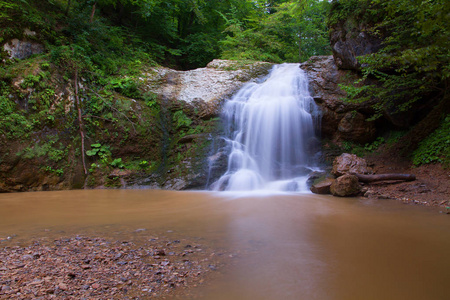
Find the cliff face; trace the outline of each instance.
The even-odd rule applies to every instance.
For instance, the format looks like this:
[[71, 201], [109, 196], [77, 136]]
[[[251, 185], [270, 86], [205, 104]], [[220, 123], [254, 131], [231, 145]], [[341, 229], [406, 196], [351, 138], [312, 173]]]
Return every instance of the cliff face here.
[[[118, 93], [100, 94], [92, 93], [80, 77], [77, 86], [77, 93], [73, 82], [67, 82], [51, 65], [43, 63], [38, 57], [32, 62], [16, 62], [24, 67], [16, 74], [11, 74], [8, 102], [13, 112], [0, 127], [0, 192], [54, 190], [77, 188], [118, 187], [144, 186], [169, 189], [203, 188], [208, 176], [217, 172], [208, 169], [208, 161], [214, 161], [219, 168], [223, 157], [208, 158], [214, 145], [211, 136], [220, 134], [220, 121], [217, 117], [220, 113], [222, 102], [246, 82], [268, 74], [271, 63], [243, 63], [215, 60], [205, 68], [188, 71], [178, 71], [160, 67], [151, 68], [139, 76], [141, 93], [146, 98], [131, 98]], [[85, 154], [87, 174], [84, 173], [81, 155], [81, 143], [77, 115], [76, 94], [81, 100], [81, 117], [85, 134]], [[33, 124], [31, 120], [41, 117], [37, 109], [45, 104], [47, 108], [41, 113], [46, 114], [45, 121]], [[92, 115], [99, 110], [110, 112], [98, 117]], [[119, 83], [127, 83], [126, 78]], [[42, 103], [44, 95], [47, 103]]]
[[311, 92], [316, 103], [320, 106], [322, 113], [321, 131], [323, 137], [328, 138], [335, 142], [346, 141], [351, 141], [359, 143], [365, 143], [371, 141], [374, 137], [376, 133], [375, 123], [366, 121], [371, 111], [370, 104], [358, 104], [345, 102], [341, 99], [345, 98], [346, 94], [338, 85], [356, 79], [358, 75], [353, 72], [339, 69], [333, 56], [317, 56], [311, 58], [300, 66], [305, 70], [308, 76]]
[[333, 54], [337, 67], [341, 69], [346, 69], [359, 71], [361, 66], [356, 57], [377, 52], [382, 46], [382, 39], [376, 36], [371, 33], [370, 26], [364, 23], [355, 21], [352, 18], [342, 21], [334, 25], [330, 29], [330, 42]]
[[163, 149], [163, 161], [166, 157], [170, 159], [176, 156], [183, 157], [175, 163], [169, 165], [165, 180], [160, 186], [165, 189], [171, 189], [204, 188], [208, 180], [213, 181], [222, 174], [226, 165], [226, 157], [217, 150], [222, 147], [220, 139], [213, 138], [222, 135], [221, 124], [219, 118], [223, 102], [230, 97], [246, 83], [267, 75], [272, 67], [272, 63], [260, 62], [245, 63], [236, 61], [214, 60], [205, 67], [188, 71], [178, 71], [165, 68], [154, 69], [141, 77], [147, 91], [155, 94], [162, 106], [161, 113], [167, 119], [173, 118], [177, 115], [183, 114], [194, 122], [188, 126], [175, 125], [168, 136], [162, 138], [170, 145], [168, 149]]

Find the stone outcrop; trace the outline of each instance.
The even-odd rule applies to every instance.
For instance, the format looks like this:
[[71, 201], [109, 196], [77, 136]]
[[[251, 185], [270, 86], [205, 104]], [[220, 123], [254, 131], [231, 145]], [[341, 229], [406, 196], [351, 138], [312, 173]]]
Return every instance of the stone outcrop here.
[[[0, 152], [0, 192], [55, 190], [78, 188], [129, 188], [142, 187], [172, 189], [204, 188], [208, 178], [212, 180], [225, 172], [227, 159], [226, 155], [219, 151], [224, 147], [222, 139], [212, 140], [222, 135], [221, 122], [214, 117], [220, 114], [222, 103], [247, 82], [261, 78], [269, 73], [273, 64], [261, 62], [246, 63], [220, 60], [215, 60], [205, 68], [188, 71], [178, 71], [156, 66], [140, 76], [148, 94], [148, 99], [132, 99], [119, 94], [115, 95], [123, 105], [129, 108], [128, 114], [124, 114], [119, 126], [113, 125], [107, 120], [102, 124], [102, 128], [110, 134], [106, 135], [99, 131], [91, 136], [86, 145], [96, 143], [111, 146], [111, 159], [122, 158], [124, 162], [148, 162], [133, 169], [121, 170], [112, 170], [111, 162], [99, 163], [99, 156], [87, 156], [87, 165], [91, 167], [88, 175], [84, 173], [80, 157], [75, 154], [78, 146], [71, 147], [66, 153], [70, 164], [62, 166], [48, 157], [47, 153], [38, 157], [37, 151], [51, 142], [43, 136], [58, 135], [60, 128], [51, 127], [35, 132], [29, 140], [10, 142], [4, 134], [0, 134]], [[58, 85], [60, 81], [54, 80], [56, 95], [51, 107], [61, 106], [68, 116], [73, 106], [73, 85]], [[32, 90], [22, 88], [23, 77], [18, 77], [11, 80], [11, 84], [17, 92], [32, 94]], [[72, 145], [72, 140], [66, 136], [59, 141], [63, 146]], [[39, 70], [38, 66], [34, 66], [29, 69], [29, 74], [36, 74]], [[27, 107], [20, 99], [16, 101], [25, 112]], [[83, 91], [82, 80], [77, 87]]]
[[362, 22], [359, 22], [349, 17], [345, 22], [340, 22], [334, 25], [330, 29], [330, 41], [334, 58], [337, 66], [341, 69], [360, 70], [360, 64], [357, 58], [359, 56], [377, 52], [382, 46], [382, 39], [372, 34], [368, 25]]
[[355, 111], [351, 111], [344, 114], [338, 125], [338, 138], [342, 140], [353, 141], [361, 143], [365, 143], [371, 141], [375, 137], [376, 133], [376, 129], [374, 123], [366, 121], [367, 116], [366, 116], [359, 112]]
[[362, 174], [367, 174], [372, 173], [371, 169], [369, 168], [365, 159], [360, 158], [354, 154], [344, 153], [338, 157], [336, 157], [333, 163], [333, 167], [331, 173], [336, 176], [341, 176], [347, 174], [355, 173]]
[[347, 197], [354, 196], [360, 193], [361, 189], [361, 187], [356, 176], [352, 175], [344, 175], [339, 177], [331, 184], [330, 189], [332, 195], [342, 197]]
[[336, 64], [333, 56], [314, 56], [300, 66], [305, 70], [308, 76], [311, 93], [316, 103], [319, 105], [322, 112], [321, 131], [323, 136], [331, 139], [336, 142], [345, 141], [351, 141], [363, 144], [372, 140], [376, 134], [376, 130], [375, 123], [366, 121], [371, 111], [370, 103], [359, 104], [342, 101], [346, 96], [346, 92], [339, 87], [339, 84], [346, 83], [346, 80], [355, 80], [358, 76], [350, 71], [340, 70]]
[[246, 83], [259, 78], [268, 74], [273, 65], [266, 62], [253, 62], [247, 64], [235, 61], [220, 60], [216, 59], [207, 65], [207, 67], [186, 71], [179, 71], [161, 67], [156, 68], [144, 74], [141, 79], [145, 84], [148, 91], [152, 92], [164, 99], [172, 101], [181, 101], [190, 104], [198, 111], [198, 115], [202, 118], [207, 119], [218, 115], [220, 111], [223, 100], [230, 97]]
[[[148, 92], [153, 93], [166, 111], [167, 118], [172, 118], [175, 111], [182, 111], [192, 120], [197, 119], [201, 126], [211, 121], [220, 114], [223, 102], [230, 97], [248, 82], [255, 81], [268, 74], [274, 64], [263, 62], [257, 62], [245, 63], [236, 61], [214, 60], [207, 67], [186, 71], [179, 71], [161, 67], [154, 68], [141, 76], [143, 82]], [[171, 136], [172, 141], [175, 140], [183, 153], [191, 153], [176, 165], [171, 167], [160, 186], [165, 189], [173, 189], [177, 190], [195, 188], [204, 188], [208, 178], [213, 181], [225, 172], [227, 166], [226, 161], [227, 157], [222, 153], [213, 155], [223, 146], [223, 140], [219, 139], [213, 141], [212, 137], [221, 136], [222, 132], [218, 129], [213, 133], [198, 133], [179, 136]], [[216, 148], [214, 152], [210, 150]]]
[[[39, 54], [43, 53], [45, 49], [43, 45], [35, 41], [26, 38], [21, 40], [17, 39], [14, 39], [8, 42], [3, 45], [3, 50], [6, 51], [11, 59], [15, 58], [16, 59], [24, 59], [29, 57], [35, 54]], [[25, 29], [24, 34], [25, 37], [31, 37], [36, 36], [36, 32], [32, 31], [28, 29]]]

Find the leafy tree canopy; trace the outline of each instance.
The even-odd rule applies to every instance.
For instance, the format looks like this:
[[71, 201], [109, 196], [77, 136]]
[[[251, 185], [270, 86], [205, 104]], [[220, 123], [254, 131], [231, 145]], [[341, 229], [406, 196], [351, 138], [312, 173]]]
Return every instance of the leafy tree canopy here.
[[[408, 110], [415, 102], [433, 99], [444, 99], [448, 89], [450, 73], [450, 6], [447, 0], [392, 0], [388, 1], [376, 0], [368, 1], [342, 0], [333, 2], [334, 10], [330, 19], [331, 23], [348, 16], [347, 10], [352, 4], [354, 10], [358, 12], [360, 21], [375, 23], [372, 29], [372, 33], [378, 35], [384, 39], [383, 48], [378, 52], [358, 58], [362, 66], [363, 80], [358, 83], [356, 91], [352, 87], [353, 99], [357, 101], [365, 101], [373, 98], [377, 99], [377, 117], [386, 109], [399, 112]], [[373, 78], [377, 79], [377, 84], [360, 85], [360, 83]]]

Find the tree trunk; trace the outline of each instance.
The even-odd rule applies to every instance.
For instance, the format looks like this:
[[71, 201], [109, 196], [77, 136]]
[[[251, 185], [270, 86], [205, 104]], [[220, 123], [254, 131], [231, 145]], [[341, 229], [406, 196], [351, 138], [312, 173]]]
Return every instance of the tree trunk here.
[[70, 8], [71, 2], [71, 0], [68, 0], [66, 9], [65, 14], [67, 16], [68, 16]]
[[117, 0], [116, 4], [118, 16], [118, 22], [121, 26], [122, 25], [122, 21], [124, 13], [124, 6], [121, 1]]
[[413, 174], [401, 174], [397, 173], [389, 174], [380, 174], [368, 175], [352, 173], [352, 175], [353, 175], [357, 176], [359, 181], [366, 183], [369, 183], [377, 181], [391, 180], [395, 180], [414, 181], [417, 177]]
[[90, 19], [90, 23], [92, 23], [94, 18], [96, 7], [97, 2], [96, 1], [93, 5], [91, 14]]
[[79, 127], [81, 139], [81, 147], [82, 161], [85, 175], [86, 173], [87, 175], [87, 170], [85, 160], [85, 151], [84, 138], [85, 140], [84, 133], [82, 119], [81, 107], [78, 94], [78, 71], [79, 70], [75, 69], [75, 80], [74, 78], [75, 84], [75, 96], [78, 113], [78, 117]]
[[302, 52], [301, 48], [302, 44], [301, 45], [302, 40], [301, 35], [301, 30], [299, 33], [298, 43], [299, 45], [298, 51], [299, 49], [299, 63], [303, 62], [301, 60], [302, 56]]

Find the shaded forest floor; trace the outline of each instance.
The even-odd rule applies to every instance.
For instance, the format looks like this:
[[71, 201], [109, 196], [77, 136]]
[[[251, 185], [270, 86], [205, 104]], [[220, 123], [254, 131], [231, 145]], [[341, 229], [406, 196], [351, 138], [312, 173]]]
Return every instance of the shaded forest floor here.
[[404, 203], [431, 206], [439, 206], [444, 209], [441, 211], [450, 213], [450, 209], [446, 208], [450, 206], [450, 169], [445, 169], [440, 163], [434, 164], [423, 165], [416, 167], [406, 158], [400, 157], [394, 148], [382, 148], [376, 153], [370, 154], [365, 157], [375, 174], [394, 173], [415, 174], [416, 180], [411, 182], [397, 181], [385, 181], [375, 182], [367, 185], [368, 189], [367, 196], [382, 199], [391, 199], [403, 201]]

